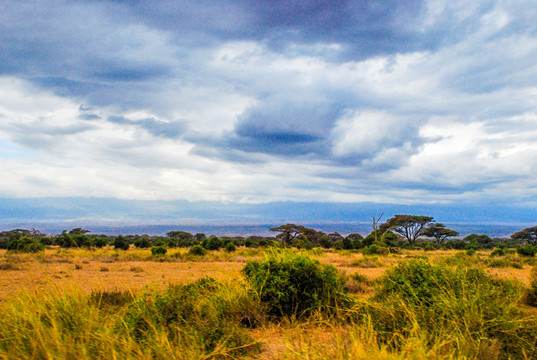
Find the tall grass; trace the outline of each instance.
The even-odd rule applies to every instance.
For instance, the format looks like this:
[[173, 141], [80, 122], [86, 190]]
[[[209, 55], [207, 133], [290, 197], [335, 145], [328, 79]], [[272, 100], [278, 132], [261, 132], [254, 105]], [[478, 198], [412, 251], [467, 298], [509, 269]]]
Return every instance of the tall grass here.
[[420, 333], [427, 344], [437, 347], [439, 352], [444, 355], [452, 354], [457, 357], [498, 359], [507, 358], [516, 359], [533, 358], [537, 355], [535, 351], [537, 335], [537, 319], [524, 313], [517, 304], [525, 293], [522, 285], [513, 281], [496, 279], [484, 273], [483, 269], [468, 267], [450, 268], [444, 265], [432, 265], [426, 261], [416, 261], [400, 264], [389, 270], [383, 278], [374, 298], [366, 306], [366, 312], [374, 321], [374, 327], [384, 342], [395, 349], [400, 349], [413, 334]]
[[2, 316], [0, 320], [0, 359], [186, 359], [231, 358], [257, 351], [259, 346], [246, 330], [247, 326], [254, 326], [262, 317], [261, 309], [243, 285], [223, 285], [207, 278], [189, 285], [171, 286], [162, 293], [148, 292], [134, 296], [124, 293], [95, 293], [88, 297], [75, 289], [60, 293], [41, 294], [25, 292], [1, 304]]
[[[519, 283], [490, 277], [482, 269], [484, 262], [465, 255], [435, 264], [423, 259], [404, 261], [389, 269], [382, 278], [374, 282], [355, 274], [351, 281], [367, 285], [370, 298], [352, 296], [345, 292], [344, 277], [334, 269], [302, 254], [272, 251], [263, 259], [248, 262], [243, 271], [246, 281], [220, 282], [208, 277], [186, 285], [170, 285], [161, 291], [147, 289], [139, 293], [116, 291], [97, 291], [88, 295], [74, 288], [41, 293], [25, 291], [0, 303], [0, 359], [237, 359], [241, 358], [302, 359], [528, 359], [537, 358], [537, 318], [525, 307], [520, 305], [522, 299], [528, 303], [537, 290], [537, 269], [533, 272], [531, 290], [526, 289]], [[279, 336], [270, 338], [270, 331], [276, 331]]]

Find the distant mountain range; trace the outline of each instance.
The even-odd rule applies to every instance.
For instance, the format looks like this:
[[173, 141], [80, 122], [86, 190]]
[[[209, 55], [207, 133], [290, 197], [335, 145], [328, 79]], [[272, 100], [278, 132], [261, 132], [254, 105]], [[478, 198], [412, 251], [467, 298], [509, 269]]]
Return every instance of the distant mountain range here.
[[480, 233], [501, 237], [528, 226], [537, 225], [537, 208], [507, 204], [460, 204], [456, 205], [438, 204], [401, 205], [397, 204], [367, 203], [276, 202], [260, 204], [250, 204], [207, 202], [126, 200], [91, 198], [68, 198], [0, 199], [0, 228], [4, 230], [22, 227], [29, 228], [33, 227], [45, 232], [56, 233], [66, 229], [83, 226], [95, 233], [116, 234], [139, 234], [162, 235], [168, 231], [180, 229], [185, 231], [221, 235], [269, 235], [271, 226], [287, 223], [301, 224], [327, 232], [337, 231], [343, 234], [355, 232], [366, 234], [371, 231], [370, 218], [384, 212], [381, 222], [396, 214], [412, 214], [433, 216], [437, 222], [441, 222], [463, 234]]

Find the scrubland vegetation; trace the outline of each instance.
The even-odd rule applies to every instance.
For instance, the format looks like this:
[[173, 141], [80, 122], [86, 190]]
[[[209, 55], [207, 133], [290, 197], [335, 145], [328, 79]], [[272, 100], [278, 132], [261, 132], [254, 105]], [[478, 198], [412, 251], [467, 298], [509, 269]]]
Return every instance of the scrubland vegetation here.
[[[164, 237], [136, 236], [92, 236], [80, 228], [55, 236], [46, 236], [36, 231], [16, 230], [0, 234], [0, 269], [0, 359], [391, 359], [537, 359], [537, 262], [533, 244], [516, 234], [511, 239], [491, 239], [485, 235], [474, 235], [456, 240], [412, 237], [412, 242], [396, 231], [388, 231], [381, 226], [365, 238], [359, 235], [323, 234], [311, 229], [289, 224], [278, 228], [276, 237], [230, 238], [173, 232]], [[430, 235], [445, 228], [441, 226], [431, 230]]]

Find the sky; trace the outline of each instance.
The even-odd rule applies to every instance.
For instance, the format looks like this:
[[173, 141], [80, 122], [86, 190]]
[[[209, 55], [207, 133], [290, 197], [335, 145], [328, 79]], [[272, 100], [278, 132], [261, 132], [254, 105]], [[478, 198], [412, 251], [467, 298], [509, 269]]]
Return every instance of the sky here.
[[300, 203], [368, 203], [459, 207], [480, 204], [537, 208], [537, 3], [533, 0], [324, 1], [316, 0], [78, 1], [41, 1], [1, 0], [0, 13], [0, 198], [7, 199], [102, 199], [124, 201], [184, 201], [188, 203], [259, 204], [290, 201]]

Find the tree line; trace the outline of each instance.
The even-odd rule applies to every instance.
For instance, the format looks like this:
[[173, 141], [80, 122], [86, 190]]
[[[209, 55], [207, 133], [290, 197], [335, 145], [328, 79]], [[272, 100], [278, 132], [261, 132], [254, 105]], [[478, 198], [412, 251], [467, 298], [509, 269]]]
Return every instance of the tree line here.
[[344, 236], [337, 232], [327, 233], [300, 225], [290, 224], [282, 225], [269, 229], [277, 234], [273, 236], [265, 236], [233, 237], [212, 235], [208, 237], [202, 233], [192, 234], [185, 231], [170, 231], [164, 236], [134, 235], [122, 235], [114, 236], [91, 234], [89, 230], [77, 228], [54, 235], [44, 234], [37, 230], [16, 229], [8, 231], [0, 232], [0, 248], [17, 251], [30, 252], [42, 251], [46, 246], [58, 246], [64, 248], [101, 248], [105, 246], [112, 246], [116, 249], [126, 250], [131, 247], [142, 248], [162, 248], [155, 253], [166, 253], [163, 249], [170, 248], [199, 246], [207, 250], [216, 250], [224, 248], [232, 252], [237, 246], [254, 247], [280, 246], [307, 249], [318, 247], [345, 250], [363, 249], [372, 253], [394, 251], [401, 248], [448, 249], [461, 249], [472, 250], [512, 247], [521, 248], [522, 252], [537, 253], [537, 226], [526, 228], [513, 234], [507, 239], [492, 238], [483, 234], [471, 234], [461, 239], [457, 231], [447, 228], [444, 224], [434, 221], [433, 217], [412, 215], [396, 215], [379, 225], [382, 214], [377, 217], [372, 217], [372, 231], [365, 237], [358, 233], [354, 233]]

